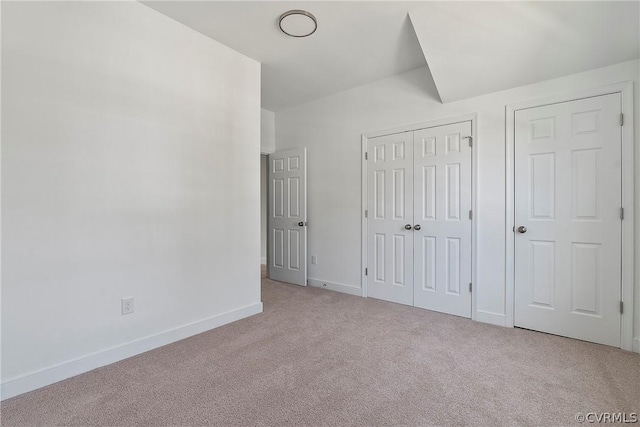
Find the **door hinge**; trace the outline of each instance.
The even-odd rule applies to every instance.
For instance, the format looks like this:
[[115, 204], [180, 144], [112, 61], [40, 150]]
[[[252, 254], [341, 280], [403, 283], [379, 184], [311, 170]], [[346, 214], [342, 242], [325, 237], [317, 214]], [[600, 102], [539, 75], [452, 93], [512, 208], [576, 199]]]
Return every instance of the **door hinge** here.
[[623, 220], [624, 220], [624, 209], [622, 206], [620, 209], [620, 219]]
[[463, 139], [468, 139], [469, 141], [469, 147], [473, 147], [473, 136], [465, 136], [467, 137], [463, 137]]
[[472, 210], [469, 210], [469, 219], [472, 220], [473, 218], [473, 214]]
[[472, 283], [469, 283], [469, 292], [472, 292]]
[[365, 152], [364, 154], [365, 160], [368, 160], [368, 152]]
[[624, 124], [624, 115], [622, 112], [620, 115], [620, 126], [623, 126]]
[[368, 268], [365, 268], [365, 276], [369, 275], [368, 274]]
[[365, 216], [364, 214], [365, 218], [368, 218], [368, 210], [365, 210]]
[[620, 301], [620, 313], [623, 314], [624, 310], [624, 305], [623, 301]]

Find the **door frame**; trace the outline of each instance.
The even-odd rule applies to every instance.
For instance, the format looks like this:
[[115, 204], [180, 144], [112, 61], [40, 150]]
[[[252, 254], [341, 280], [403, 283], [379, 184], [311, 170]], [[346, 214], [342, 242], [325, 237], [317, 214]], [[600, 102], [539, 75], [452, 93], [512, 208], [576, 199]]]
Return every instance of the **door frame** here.
[[472, 169], [471, 174], [472, 185], [471, 192], [471, 203], [473, 215], [471, 221], [471, 266], [472, 270], [471, 275], [473, 284], [471, 299], [472, 303], [471, 312], [471, 319], [476, 321], [477, 294], [476, 279], [477, 217], [478, 217], [476, 196], [477, 188], [478, 161], [477, 148], [479, 140], [477, 133], [477, 112], [462, 115], [391, 128], [362, 134], [361, 139], [361, 239], [361, 289], [363, 298], [368, 296], [366, 268], [368, 264], [367, 237], [368, 230], [365, 212], [367, 208], [368, 196], [368, 184], [367, 180], [368, 174], [367, 161], [366, 157], [368, 141], [371, 138], [418, 130], [428, 128], [448, 125], [471, 121], [471, 134], [473, 143], [471, 165]]
[[[269, 182], [269, 155], [271, 153], [260, 151], [260, 159], [262, 162], [262, 156], [266, 156], [266, 170], [260, 172], [265, 174], [266, 186], [265, 191], [267, 192], [264, 195], [266, 199], [265, 207], [266, 211], [264, 213], [266, 216], [267, 225], [266, 226], [266, 239], [265, 243], [266, 247], [265, 260], [265, 264], [267, 268], [266, 274], [268, 275], [269, 255], [268, 251], [270, 239], [269, 238], [268, 222], [269, 208], [270, 205], [269, 200], [270, 189]], [[262, 198], [262, 185], [260, 191]], [[262, 175], [260, 178], [263, 179]], [[262, 247], [262, 241], [261, 244]]]
[[[623, 350], [633, 351], [634, 283], [634, 199], [634, 129], [633, 98], [633, 81], [628, 81], [615, 84], [517, 103], [509, 104], [505, 107], [506, 169], [506, 217], [505, 240], [506, 327], [514, 327], [515, 293], [515, 234], [513, 230], [515, 222], [515, 113], [520, 110], [600, 96], [619, 93], [621, 97], [621, 105], [624, 122], [622, 128], [622, 206], [624, 210], [624, 219], [622, 223], [622, 283], [621, 296], [624, 306], [621, 318], [621, 346]], [[640, 352], [638, 347], [635, 352]]]
[[266, 216], [267, 214], [266, 246], [267, 250], [265, 256], [265, 261], [267, 268], [266, 274], [268, 278], [269, 260], [269, 246], [270, 242], [269, 231], [269, 222], [270, 196], [269, 198], [270, 193], [269, 170], [270, 168], [269, 155], [274, 153], [276, 151], [268, 151], [261, 148], [260, 152], [260, 156], [266, 155], [267, 158], [266, 176], [267, 185], [266, 186]]

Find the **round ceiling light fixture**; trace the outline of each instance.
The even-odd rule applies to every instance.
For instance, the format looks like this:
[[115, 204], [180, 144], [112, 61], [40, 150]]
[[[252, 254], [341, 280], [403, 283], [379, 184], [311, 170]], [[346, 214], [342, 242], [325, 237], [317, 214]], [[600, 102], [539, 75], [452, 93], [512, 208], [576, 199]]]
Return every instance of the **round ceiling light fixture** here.
[[279, 19], [279, 27], [282, 32], [288, 36], [300, 38], [309, 36], [317, 30], [317, 21], [314, 15], [304, 10], [289, 10], [281, 15]]

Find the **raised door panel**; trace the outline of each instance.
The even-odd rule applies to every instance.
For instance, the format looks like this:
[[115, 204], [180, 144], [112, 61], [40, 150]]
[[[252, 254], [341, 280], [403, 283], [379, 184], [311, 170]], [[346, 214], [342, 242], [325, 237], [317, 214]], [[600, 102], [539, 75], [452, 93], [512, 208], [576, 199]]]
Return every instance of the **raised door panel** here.
[[[449, 221], [460, 221], [461, 217], [461, 203], [460, 196], [461, 198], [460, 179], [460, 163], [452, 163], [450, 164], [446, 164], [446, 173], [445, 196], [446, 218]], [[426, 192], [422, 193], [427, 196]]]
[[529, 183], [529, 196], [530, 200], [529, 205], [529, 218], [532, 220], [553, 220], [555, 216], [555, 202], [557, 192], [555, 182], [556, 173], [555, 160], [555, 153], [543, 153], [539, 154], [532, 154], [529, 157], [531, 175]]
[[572, 162], [571, 166], [572, 174], [571, 202], [572, 220], [596, 220], [600, 219], [600, 200], [602, 196], [600, 194], [599, 176], [601, 167], [600, 162], [600, 148], [593, 149], [580, 149], [572, 151]]
[[603, 281], [600, 273], [601, 269], [600, 252], [601, 248], [601, 244], [584, 243], [577, 243], [573, 242], [571, 250], [571, 302], [570, 309], [572, 313], [602, 317], [602, 295]]
[[272, 228], [272, 245], [273, 247], [271, 259], [274, 266], [281, 269], [285, 267], [284, 263], [285, 243], [284, 234], [285, 236], [285, 230], [278, 228]]
[[284, 178], [275, 178], [271, 180], [271, 184], [272, 200], [271, 207], [273, 211], [271, 216], [274, 218], [284, 218], [285, 212], [285, 208], [284, 197], [285, 193], [284, 186]]
[[530, 262], [529, 266], [532, 288], [530, 304], [549, 309], [554, 309], [555, 285], [555, 269], [556, 258], [555, 253], [555, 242], [551, 241], [530, 241]]
[[301, 209], [300, 202], [301, 204], [300, 183], [300, 177], [289, 177], [288, 180], [288, 201], [287, 205], [288, 209], [288, 214], [289, 218], [296, 219], [301, 219]]

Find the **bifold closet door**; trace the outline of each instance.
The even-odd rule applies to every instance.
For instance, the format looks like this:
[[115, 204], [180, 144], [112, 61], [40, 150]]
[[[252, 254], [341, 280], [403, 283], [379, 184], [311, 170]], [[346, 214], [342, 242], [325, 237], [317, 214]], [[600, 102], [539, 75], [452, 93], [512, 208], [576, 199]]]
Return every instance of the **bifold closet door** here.
[[472, 199], [472, 150], [469, 137], [472, 131], [471, 121], [423, 129], [415, 132], [414, 139], [414, 306], [464, 317], [471, 317], [471, 293], [470, 289], [472, 266], [472, 232], [470, 215]]
[[471, 133], [471, 121], [372, 138], [368, 142], [368, 201], [367, 205], [368, 296], [465, 317], [471, 316], [471, 296], [469, 286], [471, 279], [471, 222], [469, 215], [471, 208], [471, 149], [468, 137]]
[[407, 305], [413, 305], [413, 131], [368, 139], [368, 240], [368, 296]]

